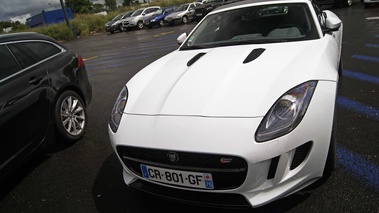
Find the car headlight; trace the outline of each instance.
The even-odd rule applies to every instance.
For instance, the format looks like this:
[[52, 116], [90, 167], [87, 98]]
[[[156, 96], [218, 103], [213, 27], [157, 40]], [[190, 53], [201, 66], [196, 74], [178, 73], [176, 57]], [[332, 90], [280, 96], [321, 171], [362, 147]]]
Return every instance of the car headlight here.
[[259, 126], [255, 134], [255, 138], [256, 142], [263, 142], [274, 139], [278, 137], [282, 136], [292, 131], [300, 122], [304, 116], [316, 87], [318, 81], [309, 81], [295, 87], [284, 94], [278, 99], [265, 116]]
[[128, 96], [128, 91], [126, 85], [121, 91], [112, 110], [109, 123], [110, 127], [113, 132], [117, 132], [125, 107], [127, 102]]

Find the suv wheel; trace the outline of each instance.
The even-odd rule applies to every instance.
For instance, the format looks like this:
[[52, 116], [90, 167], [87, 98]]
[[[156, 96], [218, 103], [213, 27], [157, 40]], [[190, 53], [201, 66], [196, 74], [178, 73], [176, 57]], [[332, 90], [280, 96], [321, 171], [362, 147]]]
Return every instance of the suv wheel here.
[[188, 19], [187, 16], [183, 16], [182, 18], [182, 22], [183, 24], [187, 24], [188, 23]]
[[164, 21], [162, 20], [159, 21], [159, 26], [162, 27], [164, 26]]
[[87, 114], [86, 110], [85, 105], [82, 99], [76, 92], [68, 90], [62, 93], [57, 100], [54, 107], [54, 114], [55, 128], [58, 137], [59, 135], [58, 141], [70, 142], [74, 142], [80, 139], [84, 134], [86, 130], [87, 124]]
[[137, 24], [138, 29], [143, 29], [144, 25], [142, 21], [139, 21]]

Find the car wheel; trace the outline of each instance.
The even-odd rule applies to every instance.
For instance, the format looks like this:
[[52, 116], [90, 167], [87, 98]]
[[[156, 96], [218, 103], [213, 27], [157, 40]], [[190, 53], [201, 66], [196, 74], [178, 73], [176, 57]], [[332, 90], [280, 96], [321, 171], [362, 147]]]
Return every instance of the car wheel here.
[[122, 32], [123, 30], [121, 23], [119, 26], [119, 31]]
[[54, 109], [54, 115], [55, 127], [58, 138], [57, 137], [58, 141], [62, 140], [65, 142], [74, 142], [80, 139], [85, 133], [87, 125], [87, 115], [85, 105], [81, 97], [75, 92], [70, 90], [62, 93], [57, 100]]
[[188, 23], [188, 19], [187, 16], [183, 16], [182, 18], [182, 22], [183, 24], [187, 24]]
[[159, 21], [159, 26], [162, 27], [164, 26], [164, 21], [162, 20]]
[[144, 26], [142, 21], [139, 21], [137, 24], [138, 29], [143, 29]]
[[353, 0], [344, 0], [344, 2], [343, 3], [345, 7], [350, 7], [352, 4]]

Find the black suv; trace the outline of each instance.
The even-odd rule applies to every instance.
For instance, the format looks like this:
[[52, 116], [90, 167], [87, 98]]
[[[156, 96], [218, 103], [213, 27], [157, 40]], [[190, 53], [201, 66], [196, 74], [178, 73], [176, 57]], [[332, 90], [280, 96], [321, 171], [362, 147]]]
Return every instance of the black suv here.
[[44, 142], [51, 141], [73, 142], [78, 140], [84, 135], [87, 125], [87, 117], [86, 108], [92, 99], [92, 89], [83, 60], [80, 55], [66, 48], [58, 42], [46, 36], [35, 33], [16, 33], [0, 35], [0, 161], [0, 180], [3, 180], [10, 171], [16, 168], [41, 146]]

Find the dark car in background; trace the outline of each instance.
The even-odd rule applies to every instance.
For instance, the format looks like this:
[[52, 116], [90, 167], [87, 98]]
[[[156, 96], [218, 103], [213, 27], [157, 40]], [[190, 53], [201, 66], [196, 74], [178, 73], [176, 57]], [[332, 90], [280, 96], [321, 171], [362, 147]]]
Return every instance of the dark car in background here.
[[354, 0], [316, 0], [317, 3], [321, 6], [334, 6], [339, 7], [337, 6], [350, 7], [352, 5], [353, 1]]
[[170, 6], [162, 9], [157, 10], [152, 16], [145, 20], [144, 21], [144, 25], [149, 28], [151, 28], [155, 26], [161, 27], [164, 26], [164, 18], [171, 13], [176, 9], [176, 6]]
[[17, 33], [0, 35], [0, 163], [0, 180], [4, 179], [10, 172], [20, 166], [31, 154], [53, 141], [59, 141], [69, 143], [77, 141], [85, 134], [87, 126], [87, 114], [86, 109], [92, 98], [92, 89], [83, 60], [80, 55], [70, 50], [51, 38], [37, 33]]
[[198, 22], [203, 18], [210, 12], [216, 8], [223, 5], [233, 3], [242, 0], [207, 0], [202, 2], [204, 3], [195, 7], [195, 11], [194, 14], [193, 19]]
[[116, 31], [122, 31], [122, 20], [127, 18], [128, 16], [129, 18], [134, 11], [129, 11], [127, 12], [121, 13], [119, 14], [115, 17], [109, 22], [105, 24], [105, 28], [106, 32], [114, 33], [112, 32]]

